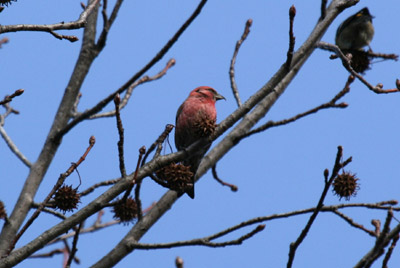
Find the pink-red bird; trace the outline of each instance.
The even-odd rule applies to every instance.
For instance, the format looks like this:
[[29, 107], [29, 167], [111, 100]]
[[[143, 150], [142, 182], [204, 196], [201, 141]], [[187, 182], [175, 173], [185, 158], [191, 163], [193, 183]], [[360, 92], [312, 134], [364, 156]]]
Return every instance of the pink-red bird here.
[[[179, 108], [176, 115], [175, 132], [175, 145], [178, 150], [182, 150], [188, 147], [195, 142], [204, 137], [211, 135], [216, 122], [216, 111], [215, 104], [217, 100], [226, 99], [211, 87], [201, 86], [191, 91], [188, 97]], [[191, 171], [195, 174], [199, 165], [201, 160], [212, 144], [207, 145], [183, 161], [183, 165], [190, 166]], [[194, 175], [192, 181], [193, 185], [189, 185], [188, 190], [185, 191], [193, 200], [194, 196]]]

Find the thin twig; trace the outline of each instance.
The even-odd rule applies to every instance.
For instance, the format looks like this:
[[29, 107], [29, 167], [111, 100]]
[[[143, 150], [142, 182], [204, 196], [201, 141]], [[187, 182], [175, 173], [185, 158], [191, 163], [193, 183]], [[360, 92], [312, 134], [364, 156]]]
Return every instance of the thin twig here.
[[233, 245], [240, 245], [246, 240], [252, 237], [256, 234], [265, 229], [265, 225], [258, 225], [258, 226], [250, 232], [236, 239], [224, 242], [210, 242], [214, 239], [214, 235], [202, 238], [190, 240], [173, 242], [169, 243], [147, 244], [134, 242], [134, 241], [130, 242], [127, 246], [131, 249], [155, 249], [170, 248], [186, 246], [200, 245], [215, 248], [219, 247], [223, 247]]
[[397, 243], [398, 239], [399, 241], [400, 236], [398, 233], [393, 239], [391, 244], [386, 254], [382, 264], [382, 268], [388, 268], [388, 263], [395, 247]]
[[[0, 48], [2, 48], [2, 45], [8, 43], [9, 41], [10, 40], [6, 37], [2, 37], [4, 38], [0, 39]], [[0, 11], [1, 13], [1, 9]]]
[[[86, 228], [80, 230], [80, 234], [82, 234], [94, 232], [102, 229], [108, 227], [119, 224], [120, 221], [116, 220], [112, 220], [112, 221], [100, 224], [96, 224]], [[55, 243], [69, 238], [75, 236], [76, 232], [74, 230], [73, 232], [69, 232], [69, 233], [59, 237], [51, 241], [47, 244], [45, 245], [47, 246]]]
[[[45, 207], [41, 210], [46, 213], [51, 214], [63, 220], [67, 218], [64, 214], [61, 213], [53, 210], [54, 209], [50, 209]], [[40, 204], [36, 203], [32, 203], [31, 207], [34, 208], [39, 208]]]
[[49, 31], [49, 33], [53, 35], [56, 38], [60, 40], [65, 39], [71, 42], [75, 42], [79, 40], [80, 39], [76, 36], [70, 35], [65, 35], [59, 34], [53, 31]]
[[64, 128], [59, 131], [56, 138], [60, 138], [71, 129], [80, 122], [86, 119], [102, 110], [107, 104], [113, 100], [116, 94], [120, 94], [127, 90], [129, 86], [137, 80], [160, 60], [163, 58], [163, 57], [175, 43], [178, 39], [188, 27], [200, 13], [205, 4], [206, 4], [207, 0], [202, 0], [192, 14], [188, 19], [180, 28], [175, 34], [153, 58], [139, 71], [130, 79], [116, 91], [105, 98], [96, 105], [90, 109], [89, 109], [75, 118]]
[[109, 180], [94, 184], [94, 185], [85, 190], [80, 193], [80, 196], [85, 196], [92, 192], [97, 188], [102, 186], [106, 186], [114, 184], [118, 181], [120, 180], [118, 179], [112, 179], [114, 180]]
[[326, 12], [327, 0], [322, 0], [321, 3], [321, 15], [319, 19], [319, 21], [321, 21], [325, 18], [326, 14]]
[[37, 31], [48, 32], [54, 36], [60, 39], [66, 39], [72, 42], [77, 40], [73, 38], [68, 38], [72, 36], [65, 36], [54, 33], [54, 30], [65, 30], [78, 29], [84, 27], [86, 23], [86, 20], [89, 15], [94, 9], [100, 0], [96, 0], [87, 6], [87, 7], [80, 15], [77, 21], [70, 22], [66, 23], [62, 22], [54, 24], [38, 25], [19, 24], [17, 25], [0, 25], [0, 33], [24, 31]]
[[345, 102], [339, 103], [335, 103], [350, 91], [350, 84], [354, 81], [354, 77], [350, 75], [343, 89], [338, 93], [329, 101], [325, 103], [311, 109], [305, 112], [296, 115], [290, 118], [278, 121], [269, 121], [263, 125], [259, 127], [244, 134], [240, 139], [248, 137], [254, 134], [259, 133], [273, 127], [284, 125], [291, 123], [311, 114], [316, 113], [321, 110], [331, 108], [345, 108], [348, 106]]
[[306, 237], [312, 225], [318, 214], [323, 206], [324, 200], [333, 181], [336, 177], [340, 169], [344, 167], [343, 163], [341, 161], [343, 154], [343, 148], [340, 146], [338, 146], [338, 151], [336, 157], [335, 163], [333, 168], [331, 176], [328, 182], [325, 182], [325, 185], [318, 203], [315, 209], [309, 219], [306, 225], [299, 236], [296, 241], [291, 243], [290, 246], [289, 257], [287, 265], [288, 268], [292, 267], [296, 251], [298, 247]]
[[213, 165], [212, 170], [212, 174], [214, 179], [221, 184], [221, 185], [230, 187], [231, 191], [235, 192], [238, 191], [238, 187], [236, 185], [225, 182], [219, 178], [216, 170], [216, 165], [217, 164]]
[[289, 46], [287, 54], [286, 69], [288, 72], [290, 69], [290, 67], [292, 62], [293, 54], [294, 54], [295, 38], [293, 28], [294, 20], [296, 13], [296, 9], [294, 5], [292, 5], [289, 10], [289, 17], [290, 21], [289, 32]]
[[373, 237], [376, 237], [376, 232], [367, 229], [362, 225], [357, 223], [352, 219], [348, 216], [341, 212], [337, 210], [334, 210], [333, 213], [337, 215], [343, 219], [352, 226], [361, 230], [362, 230], [368, 234]]
[[66, 266], [66, 268], [69, 268], [74, 258], [77, 251], [77, 244], [81, 228], [82, 228], [83, 222], [81, 222], [78, 226], [77, 232], [76, 230], [73, 240], [72, 247], [72, 248], [70, 252]]
[[239, 94], [238, 88], [235, 79], [235, 66], [236, 60], [240, 47], [247, 37], [250, 31], [250, 28], [252, 24], [252, 19], [248, 19], [246, 22], [244, 31], [240, 39], [240, 40], [237, 41], [232, 59], [231, 60], [230, 68], [229, 73], [232, 91], [238, 105], [239, 106], [243, 105], [242, 104]]
[[145, 155], [146, 150], [145, 146], [142, 146], [139, 150], [139, 155], [137, 163], [135, 172], [132, 180], [122, 199], [121, 200], [122, 203], [126, 202], [126, 200], [130, 194], [136, 182], [137, 176], [140, 166], [144, 153]]
[[177, 256], [175, 260], [175, 264], [176, 268], [183, 268], [184, 262], [182, 258], [178, 256]]
[[168, 136], [173, 129], [174, 127], [175, 126], [171, 124], [167, 124], [164, 130], [154, 143], [150, 146], [143, 158], [143, 160], [141, 166], [142, 166], [145, 164], [148, 157], [150, 153], [154, 151], [158, 144], [162, 144]]
[[19, 89], [17, 90], [16, 90], [13, 94], [5, 96], [3, 100], [1, 102], [0, 100], [0, 105], [3, 105], [7, 103], [12, 101], [13, 98], [19, 96], [24, 93], [24, 89]]
[[379, 83], [377, 86], [374, 86], [369, 83], [365, 78], [354, 70], [351, 66], [351, 62], [348, 57], [345, 56], [342, 52], [338, 46], [324, 42], [320, 41], [316, 46], [316, 47], [333, 52], [342, 60], [342, 63], [346, 70], [349, 72], [358, 79], [372, 91], [378, 94], [383, 94], [399, 92], [400, 90], [399, 88], [389, 89], [383, 89], [383, 85]]
[[[141, 165], [142, 166], [145, 164], [147, 159], [149, 155], [157, 146], [158, 145], [162, 144], [168, 136], [174, 127], [173, 125], [169, 124], [167, 124], [164, 131], [162, 133], [157, 139], [150, 147], [147, 151], [143, 158]], [[141, 220], [142, 216], [142, 207], [140, 197], [140, 193], [142, 181], [144, 179], [139, 179], [141, 180], [137, 180], [135, 190], [135, 201], [138, 208], [138, 220]], [[162, 183], [164, 182], [158, 180], [155, 176], [150, 176], [153, 180], [157, 180], [157, 183]]]
[[390, 225], [391, 221], [393, 218], [393, 213], [392, 209], [388, 209], [387, 216], [384, 225], [383, 229], [380, 234], [376, 240], [374, 247], [359, 261], [355, 267], [359, 268], [364, 267], [369, 267], [384, 253], [384, 249], [390, 242], [398, 233], [400, 231], [399, 227], [400, 225], [399, 225], [390, 232]]
[[367, 51], [367, 56], [369, 57], [376, 58], [380, 58], [384, 59], [397, 61], [399, 57], [399, 55], [391, 53], [392, 54], [380, 53], [376, 53], [372, 51]]
[[117, 94], [114, 99], [115, 109], [116, 120], [119, 137], [118, 146], [119, 166], [121, 177], [124, 178], [127, 176], [126, 172], [124, 156], [124, 129], [122, 123], [122, 121], [120, 115], [120, 107], [119, 109], [120, 102], [120, 98], [119, 94]]
[[67, 177], [83, 162], [95, 143], [95, 137], [91, 136], [89, 140], [89, 145], [85, 152], [80, 158], [77, 163], [73, 163], [68, 170], [64, 173], [60, 174], [60, 176], [53, 188], [44, 200], [23, 227], [18, 233], [15, 237], [8, 251], [8, 254], [13, 250], [17, 242], [24, 233], [33, 222], [39, 215], [47, 203], [58, 189], [64, 182]]
[[115, 20], [120, 8], [123, 1], [124, 0], [117, 0], [112, 11], [109, 19], [107, 19], [106, 9], [107, 7], [107, 1], [103, 1], [103, 9], [102, 13], [103, 17], [103, 29], [100, 35], [96, 44], [96, 46], [97, 50], [101, 50], [104, 48], [108, 34], [112, 25]]
[[[66, 253], [66, 249], [65, 248], [63, 249], [56, 249], [51, 251], [47, 253], [37, 254], [29, 256], [28, 258], [49, 258], [55, 256], [53, 255], [64, 254]], [[80, 259], [76, 257], [74, 257], [74, 261], [75, 263], [80, 264]]]
[[[152, 81], [157, 80], [164, 76], [171, 67], [174, 66], [176, 62], [175, 59], [170, 59], [167, 63], [163, 70], [151, 77], [147, 76], [144, 76], [130, 85], [121, 101], [119, 108], [121, 110], [125, 107], [130, 99], [131, 96], [134, 89], [138, 86], [144, 83]], [[103, 113], [95, 114], [89, 117], [89, 119], [94, 119], [114, 116], [116, 111], [112, 109], [112, 111], [105, 112]], [[75, 113], [75, 116], [78, 116], [80, 114]]]
[[8, 135], [4, 128], [3, 128], [0, 123], [0, 134], [10, 149], [22, 162], [24, 164], [29, 168], [33, 165], [32, 164], [27, 158], [18, 148]]

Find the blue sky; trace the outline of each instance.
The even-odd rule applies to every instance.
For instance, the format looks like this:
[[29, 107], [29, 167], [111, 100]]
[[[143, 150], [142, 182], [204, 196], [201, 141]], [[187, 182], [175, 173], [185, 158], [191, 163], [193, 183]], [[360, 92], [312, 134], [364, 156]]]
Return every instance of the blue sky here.
[[[343, 100], [349, 104], [349, 108], [324, 110], [292, 124], [267, 131], [244, 140], [220, 160], [217, 171], [222, 178], [238, 186], [240, 191], [234, 193], [216, 183], [209, 172], [196, 184], [196, 197], [193, 201], [184, 195], [171, 209], [140, 241], [147, 243], [169, 242], [206, 236], [251, 218], [316, 206], [323, 187], [323, 169], [332, 169], [338, 145], [343, 145], [345, 158], [353, 155], [353, 161], [346, 169], [358, 174], [362, 188], [350, 202], [371, 203], [399, 198], [399, 94], [376, 95], [356, 80]], [[319, 17], [320, 1], [260, 1], [208, 1], [200, 15], [163, 59], [147, 73], [151, 76], [161, 70], [170, 58], [176, 58], [176, 65], [160, 80], [142, 85], [135, 90], [129, 104], [121, 113], [125, 131], [126, 166], [129, 173], [134, 172], [139, 148], [143, 145], [150, 146], [168, 123], [174, 123], [176, 110], [192, 89], [201, 85], [212, 86], [228, 100], [217, 103], [219, 122], [237, 108], [231, 92], [228, 71], [235, 43], [241, 37], [246, 19], [253, 18], [252, 30], [237, 57], [236, 78], [242, 100], [246, 99], [264, 85], [286, 59], [288, 40], [288, 9], [293, 3], [297, 10], [294, 27], [297, 49], [308, 36]], [[1, 77], [0, 98], [22, 87], [26, 92], [11, 103], [21, 114], [8, 117], [4, 127], [21, 151], [33, 162], [39, 154], [80, 50], [80, 42], [61, 41], [46, 33], [21, 32], [3, 34], [11, 40], [1, 48]], [[95, 62], [83, 85], [79, 111], [87, 109], [118, 88], [152, 58], [195, 9], [198, 1], [151, 1], [125, 1], [107, 40], [107, 46]], [[241, 245], [217, 249], [194, 247], [149, 251], [135, 251], [119, 263], [116, 267], [174, 267], [175, 256], [183, 257], [186, 267], [282, 267], [286, 265], [290, 242], [296, 239], [308, 219], [308, 215], [267, 222], [265, 230]], [[117, 146], [118, 137], [114, 118], [87, 121], [74, 128], [64, 139], [35, 199], [40, 202], [50, 190], [61, 173], [82, 155], [91, 134], [96, 137], [96, 145], [79, 169], [82, 179], [81, 190], [101, 181], [119, 177]], [[352, 267], [374, 244], [375, 240], [332, 214], [324, 213], [319, 215], [307, 237], [297, 252], [293, 267]], [[329, 52], [316, 50], [262, 122], [287, 118], [330, 100], [345, 84], [348, 74], [338, 60], [329, 60]], [[346, 18], [366, 6], [374, 16], [375, 36], [370, 46], [377, 52], [399, 54], [400, 38], [393, 29], [397, 24], [400, 6], [397, 0], [376, 1], [362, 0], [358, 5], [342, 12], [321, 40], [333, 43], [337, 26]], [[43, 24], [75, 20], [81, 12], [79, 1], [26, 1], [18, 0], [0, 14], [1, 24]], [[10, 213], [29, 170], [9, 150], [4, 141], [0, 141], [0, 172], [4, 186], [0, 188], [0, 197]], [[81, 267], [88, 267], [113, 248], [132, 226], [117, 225], [96, 233], [81, 235], [77, 255], [82, 261]], [[399, 62], [386, 61], [373, 64], [364, 77], [373, 84], [382, 83], [387, 88], [394, 88], [395, 78], [399, 78]], [[386, 212], [361, 209], [345, 209], [345, 213], [371, 230], [371, 219], [385, 220]], [[21, 246], [59, 221], [48, 215], [41, 215], [17, 245]], [[144, 208], [158, 199], [166, 190], [146, 179], [142, 192]], [[61, 267], [62, 256], [49, 259], [27, 260], [16, 267]], [[326, 205], [345, 203], [330, 192], [325, 200]], [[400, 257], [396, 248], [388, 267], [400, 267]], [[98, 190], [81, 201], [83, 206], [102, 193]], [[77, 186], [78, 177], [74, 173], [66, 182]], [[231, 234], [226, 239], [237, 238], [250, 228]], [[82, 30], [61, 32], [81, 37]], [[112, 220], [111, 210], [106, 210], [104, 221]], [[63, 245], [59, 244], [40, 251], [46, 252]], [[92, 216], [84, 225], [89, 226], [96, 219]], [[381, 259], [372, 267], [381, 267]], [[169, 140], [173, 146], [173, 134]]]

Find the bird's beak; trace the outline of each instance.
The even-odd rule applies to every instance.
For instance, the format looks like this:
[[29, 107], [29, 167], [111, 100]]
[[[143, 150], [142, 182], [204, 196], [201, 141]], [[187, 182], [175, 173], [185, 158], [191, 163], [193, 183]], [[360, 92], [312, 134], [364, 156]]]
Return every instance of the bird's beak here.
[[217, 93], [214, 95], [216, 100], [221, 100], [222, 99], [226, 100], [224, 96], [223, 96], [218, 93]]

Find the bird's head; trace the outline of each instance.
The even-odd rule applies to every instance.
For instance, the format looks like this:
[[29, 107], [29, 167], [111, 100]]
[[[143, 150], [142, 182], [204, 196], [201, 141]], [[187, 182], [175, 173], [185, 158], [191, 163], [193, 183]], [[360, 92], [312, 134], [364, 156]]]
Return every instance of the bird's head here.
[[214, 89], [210, 87], [206, 86], [200, 86], [191, 91], [190, 95], [188, 96], [191, 98], [196, 98], [206, 100], [210, 100], [214, 102], [214, 103], [218, 100], [225, 99], [226, 98], [221, 95]]

